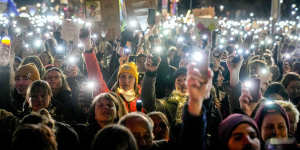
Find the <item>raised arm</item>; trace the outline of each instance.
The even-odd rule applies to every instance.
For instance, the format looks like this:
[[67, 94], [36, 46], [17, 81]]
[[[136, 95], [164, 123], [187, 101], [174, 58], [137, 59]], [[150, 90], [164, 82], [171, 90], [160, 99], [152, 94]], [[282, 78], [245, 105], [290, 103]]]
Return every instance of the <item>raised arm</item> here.
[[150, 56], [148, 56], [145, 63], [146, 72], [145, 76], [143, 80], [141, 94], [141, 99], [143, 102], [144, 109], [148, 112], [154, 111], [156, 108], [156, 102], [155, 87], [157, 70], [160, 63], [160, 59], [159, 57], [157, 65], [153, 66], [152, 60]]
[[188, 69], [187, 80], [187, 84], [189, 96], [189, 100], [185, 106], [183, 112], [183, 125], [180, 137], [180, 141], [182, 148], [189, 149], [194, 149], [196, 146], [199, 149], [206, 149], [206, 128], [207, 124], [206, 117], [206, 111], [203, 105], [203, 101], [209, 97], [212, 86], [212, 72], [210, 69], [208, 72], [208, 78], [203, 78], [198, 70], [194, 67], [191, 64]]
[[103, 78], [103, 76], [99, 65], [93, 48], [90, 36], [86, 36], [88, 37], [80, 38], [81, 42], [83, 42], [84, 46], [84, 54], [83, 54], [85, 61], [88, 74], [88, 77], [89, 81], [95, 82], [95, 87], [94, 91], [93, 96], [95, 96], [101, 93], [108, 92], [109, 92], [109, 90]]

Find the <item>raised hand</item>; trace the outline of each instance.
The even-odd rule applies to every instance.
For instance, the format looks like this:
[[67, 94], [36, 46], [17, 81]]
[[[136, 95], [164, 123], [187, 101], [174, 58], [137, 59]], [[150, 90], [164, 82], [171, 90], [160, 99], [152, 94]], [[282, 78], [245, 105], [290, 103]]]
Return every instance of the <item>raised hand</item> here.
[[194, 65], [190, 64], [188, 67], [187, 80], [186, 79], [189, 96], [188, 109], [190, 113], [196, 116], [200, 115], [201, 113], [203, 101], [210, 96], [210, 91], [212, 87], [212, 81], [213, 73], [209, 68], [208, 71], [208, 75], [202, 75], [198, 68], [197, 69]]
[[242, 85], [242, 92], [240, 98], [239, 96], [239, 101], [241, 109], [249, 116], [251, 116], [251, 115], [253, 111], [257, 105], [258, 103], [256, 99], [254, 102], [253, 98], [250, 93], [246, 86], [243, 83]]
[[148, 71], [153, 72], [157, 71], [158, 68], [161, 61], [161, 58], [159, 57], [158, 56], [156, 65], [153, 65], [153, 56], [147, 56], [145, 63], [145, 69]]

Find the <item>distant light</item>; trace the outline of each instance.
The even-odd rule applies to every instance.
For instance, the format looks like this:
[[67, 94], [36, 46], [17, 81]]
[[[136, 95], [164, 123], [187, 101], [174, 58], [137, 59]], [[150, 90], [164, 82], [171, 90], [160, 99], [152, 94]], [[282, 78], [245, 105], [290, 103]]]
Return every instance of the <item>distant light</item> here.
[[136, 20], [132, 20], [129, 22], [129, 26], [132, 28], [136, 28], [137, 26], [137, 21]]
[[224, 9], [224, 5], [220, 5], [220, 11], [223, 11]]
[[252, 11], [250, 14], [250, 17], [253, 17], [254, 15], [254, 13]]
[[98, 38], [97, 34], [92, 34], [91, 37], [92, 38], [95, 40]]
[[89, 81], [88, 83], [87, 81], [86, 87], [90, 90], [94, 90], [95, 86], [95, 82], [91, 81]]
[[75, 64], [77, 59], [75, 59], [77, 58], [73, 56], [69, 56], [68, 59], [68, 63], [71, 64]]
[[264, 69], [261, 69], [260, 73], [264, 75], [268, 73], [268, 70], [266, 68], [262, 68]]
[[10, 13], [11, 18], [12, 17], [15, 17], [17, 15], [14, 13]]
[[292, 4], [291, 6], [292, 8], [296, 8], [296, 4]]
[[59, 52], [63, 52], [64, 48], [62, 45], [58, 45], [56, 48], [56, 51]]
[[196, 36], [194, 36], [196, 35], [192, 36], [192, 40], [196, 40]]
[[83, 48], [84, 46], [84, 44], [80, 42], [79, 44], [78, 42], [78, 48]]
[[202, 38], [204, 40], [208, 39], [208, 36], [207, 35], [203, 35]]
[[155, 49], [156, 54], [157, 53], [160, 53], [162, 51], [162, 47], [161, 46], [157, 46]]
[[36, 48], [41, 47], [42, 43], [42, 40], [38, 39], [34, 41], [35, 48], [36, 47], [38, 47]]
[[249, 80], [244, 83], [244, 84], [246, 88], [250, 89], [254, 86], [253, 85], [252, 81]]
[[178, 37], [177, 41], [181, 43], [185, 40], [184, 39], [181, 35], [180, 37]]

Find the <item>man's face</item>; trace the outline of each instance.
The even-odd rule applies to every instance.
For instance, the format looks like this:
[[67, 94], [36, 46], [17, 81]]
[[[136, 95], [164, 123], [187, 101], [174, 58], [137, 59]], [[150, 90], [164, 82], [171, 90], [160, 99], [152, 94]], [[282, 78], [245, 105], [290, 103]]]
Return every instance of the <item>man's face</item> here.
[[138, 144], [139, 149], [143, 150], [147, 150], [147, 149], [151, 148], [153, 140], [152, 134], [150, 130], [148, 125], [144, 119], [136, 117], [132, 118], [131, 118], [126, 121], [126, 127], [132, 132], [136, 139]]
[[260, 142], [258, 138], [258, 136], [254, 128], [248, 124], [246, 123], [245, 123], [238, 125], [232, 132], [230, 139], [229, 137], [228, 145], [227, 145], [229, 150], [260, 150]]
[[15, 86], [17, 93], [25, 97], [27, 90], [28, 87], [33, 81], [26, 76], [16, 76], [15, 79]]
[[176, 90], [181, 92], [182, 93], [187, 93], [187, 87], [185, 83], [186, 79], [186, 75], [181, 75], [177, 77], [175, 81], [175, 88]]
[[300, 81], [291, 81], [288, 85], [286, 89], [288, 93], [290, 98], [292, 99], [296, 98], [300, 96]]

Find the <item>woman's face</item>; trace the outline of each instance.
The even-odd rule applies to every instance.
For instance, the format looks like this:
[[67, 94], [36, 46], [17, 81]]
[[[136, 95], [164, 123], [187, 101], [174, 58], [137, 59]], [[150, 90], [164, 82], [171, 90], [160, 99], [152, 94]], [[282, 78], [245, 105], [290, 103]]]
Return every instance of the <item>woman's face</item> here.
[[239, 125], [233, 130], [228, 142], [228, 146], [227, 144], [229, 150], [246, 150], [244, 149], [251, 150], [260, 150], [260, 142], [257, 134], [254, 128], [248, 124], [246, 123], [244, 123]]
[[262, 121], [261, 132], [263, 141], [266, 141], [271, 138], [287, 138], [288, 136], [288, 129], [285, 120], [281, 114], [277, 113], [268, 113], [264, 118], [263, 123]]
[[117, 115], [117, 112], [116, 107], [112, 100], [107, 99], [103, 98], [102, 98], [96, 102], [95, 107], [95, 120], [98, 122], [106, 123], [110, 123], [113, 122]]
[[48, 72], [48, 73], [45, 78], [45, 79], [49, 84], [50, 85], [52, 90], [53, 90], [53, 92], [57, 91], [62, 88], [62, 75], [58, 72], [53, 70], [53, 71]]
[[39, 91], [39, 92], [32, 93], [29, 99], [29, 104], [32, 108], [33, 111], [36, 112], [43, 108], [48, 108], [48, 107], [50, 103], [51, 97], [47, 92], [43, 91]]
[[48, 55], [44, 53], [40, 55], [40, 58], [44, 66], [48, 65], [50, 60]]
[[181, 92], [182, 93], [187, 93], [187, 87], [185, 83], [186, 79], [186, 75], [181, 75], [177, 77], [175, 81], [175, 88], [176, 90]]
[[293, 99], [294, 99], [300, 96], [300, 81], [290, 81], [290, 82], [287, 87], [286, 89], [290, 98]]
[[123, 73], [121, 73], [119, 77], [119, 84], [120, 88], [126, 91], [133, 89], [134, 89], [134, 87], [136, 80], [135, 82], [135, 77], [129, 73], [125, 72]]

